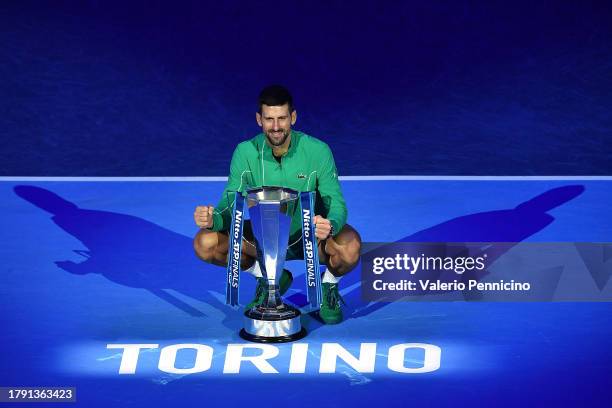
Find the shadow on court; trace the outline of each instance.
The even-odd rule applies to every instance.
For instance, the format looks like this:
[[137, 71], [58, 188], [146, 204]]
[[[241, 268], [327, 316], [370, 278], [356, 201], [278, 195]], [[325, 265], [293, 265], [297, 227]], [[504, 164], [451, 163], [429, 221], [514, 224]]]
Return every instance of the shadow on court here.
[[176, 297], [168, 290], [173, 290], [199, 301], [207, 303], [227, 315], [233, 311], [228, 308], [209, 291], [222, 288], [222, 277], [218, 274], [219, 269], [202, 262], [195, 257], [192, 245], [192, 239], [164, 228], [138, 217], [112, 212], [84, 209], [48, 190], [34, 186], [21, 186], [14, 187], [15, 194], [37, 207], [51, 214], [51, 218], [57, 226], [80, 241], [88, 249], [74, 251], [85, 258], [82, 262], [64, 261], [55, 262], [58, 267], [74, 275], [99, 274], [118, 284], [134, 288], [142, 288], [192, 316], [205, 317], [204, 313]]
[[[554, 218], [548, 212], [572, 200], [582, 194], [586, 188], [582, 185], [569, 185], [549, 190], [529, 200], [519, 204], [515, 208], [470, 214], [452, 219], [400, 239], [396, 242], [486, 242], [517, 243], [522, 241], [542, 230], [553, 222]], [[357, 318], [366, 316], [386, 306], [388, 303], [380, 302], [364, 303], [361, 298], [361, 288], [357, 284], [360, 280], [361, 262], [353, 272], [343, 278], [342, 283], [343, 287], [347, 288], [355, 285], [354, 289], [343, 295], [347, 305], [347, 309], [345, 313], [348, 318]], [[488, 260], [489, 264], [513, 247], [510, 245], [501, 245], [487, 248]], [[486, 270], [478, 275], [474, 271], [464, 273], [460, 280], [476, 279], [480, 280], [487, 275]], [[313, 330], [322, 324], [317, 317], [311, 314], [309, 324], [309, 330]], [[556, 270], [550, 280], [552, 287], [560, 279], [561, 270]], [[416, 296], [421, 296], [417, 291]]]
[[[88, 249], [74, 251], [85, 258], [82, 262], [57, 261], [56, 265], [67, 272], [77, 275], [100, 274], [113, 282], [128, 287], [145, 289], [191, 316], [204, 317], [204, 313], [173, 295], [169, 290], [173, 290], [188, 297], [208, 304], [226, 316], [221, 323], [232, 330], [238, 327], [242, 314], [224, 305], [224, 296], [217, 292], [223, 286], [222, 269], [202, 262], [193, 253], [192, 238], [174, 232], [138, 217], [106, 211], [82, 209], [75, 204], [46, 189], [34, 186], [19, 185], [13, 189], [17, 195], [37, 207], [51, 214], [51, 218], [57, 226], [80, 241]], [[584, 185], [570, 185], [549, 190], [511, 209], [474, 213], [452, 219], [402, 238], [397, 242], [520, 242], [548, 226], [555, 219], [547, 212], [570, 201], [584, 192]], [[342, 279], [343, 288], [353, 287], [344, 297], [347, 303], [346, 314], [347, 318], [356, 318], [365, 316], [384, 307], [386, 303], [363, 303], [359, 284], [361, 268], [359, 264], [354, 271]], [[311, 331], [321, 324], [312, 313], [304, 323]], [[490, 262], [511, 247], [505, 245], [504, 249], [496, 252], [488, 249]], [[305, 295], [299, 293], [288, 298], [295, 303], [305, 304]], [[245, 281], [245, 291], [254, 283]]]

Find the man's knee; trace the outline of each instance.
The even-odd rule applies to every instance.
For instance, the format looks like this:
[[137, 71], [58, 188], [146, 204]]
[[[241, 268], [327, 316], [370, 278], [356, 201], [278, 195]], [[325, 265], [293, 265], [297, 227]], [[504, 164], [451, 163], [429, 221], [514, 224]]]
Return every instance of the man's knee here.
[[359, 261], [361, 248], [361, 239], [358, 233], [355, 229], [348, 225], [349, 229], [346, 238], [341, 246], [341, 255], [343, 262], [352, 267], [356, 265]]
[[361, 242], [356, 240], [346, 245], [345, 250], [343, 254], [343, 261], [352, 267], [358, 263], [360, 258]]
[[350, 225], [346, 224], [338, 235], [332, 238], [332, 245], [334, 254], [331, 256], [335, 255], [340, 258], [340, 261], [349, 268], [351, 269], [359, 262], [361, 247], [361, 238], [358, 232]]
[[219, 243], [218, 234], [214, 232], [202, 229], [197, 234], [194, 239], [193, 243], [195, 252], [198, 257], [204, 261], [209, 262], [213, 261], [215, 257], [215, 252]]

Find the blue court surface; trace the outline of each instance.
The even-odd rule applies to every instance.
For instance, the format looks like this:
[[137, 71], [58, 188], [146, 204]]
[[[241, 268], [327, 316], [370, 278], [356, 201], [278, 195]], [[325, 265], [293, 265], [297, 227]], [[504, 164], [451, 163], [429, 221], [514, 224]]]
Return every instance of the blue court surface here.
[[[169, 406], [226, 407], [263, 405], [329, 407], [378, 406], [608, 406], [612, 356], [612, 306], [608, 303], [536, 303], [436, 302], [426, 301], [368, 304], [360, 300], [359, 269], [341, 280], [342, 293], [347, 303], [345, 322], [335, 326], [324, 326], [307, 314], [303, 320], [310, 334], [298, 343], [309, 345], [304, 373], [289, 373], [291, 343], [277, 346], [278, 355], [267, 360], [276, 372], [264, 373], [246, 360], [238, 373], [223, 373], [228, 344], [246, 344], [238, 335], [242, 314], [224, 305], [224, 269], [201, 263], [193, 254], [192, 239], [197, 230], [192, 218], [195, 205], [217, 203], [225, 182], [209, 180], [56, 181], [6, 178], [0, 183], [1, 330], [0, 386], [76, 386], [78, 405], [112, 407]], [[611, 227], [612, 180], [602, 178], [562, 179], [418, 179], [402, 178], [382, 180], [343, 179], [342, 185], [349, 209], [349, 221], [368, 242], [417, 241], [470, 241], [609, 242]], [[426, 373], [400, 373], [387, 368], [389, 347], [405, 343], [425, 343], [441, 348], [439, 369]], [[167, 373], [158, 368], [161, 347], [179, 344], [203, 344], [213, 348], [210, 369], [192, 374]], [[322, 343], [338, 343], [356, 357], [363, 343], [376, 343], [376, 363], [373, 372], [360, 372], [340, 358], [333, 373], [319, 373]], [[156, 344], [141, 350], [134, 374], [119, 374], [123, 350], [106, 348], [110, 344]], [[298, 303], [304, 294], [303, 264], [293, 261], [287, 265], [297, 277], [288, 297]], [[175, 369], [194, 367], [195, 349], [182, 349], [176, 354]], [[416, 348], [405, 352], [402, 366], [419, 368], [425, 355]], [[254, 286], [251, 276], [242, 276], [241, 300], [250, 299]]]

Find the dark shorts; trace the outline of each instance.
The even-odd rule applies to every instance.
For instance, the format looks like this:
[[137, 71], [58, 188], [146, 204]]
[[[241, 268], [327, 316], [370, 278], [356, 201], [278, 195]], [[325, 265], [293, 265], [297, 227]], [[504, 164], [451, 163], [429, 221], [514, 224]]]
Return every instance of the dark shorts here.
[[[301, 235], [295, 237], [290, 237], [286, 257], [286, 261], [293, 260], [303, 260], [304, 252], [301, 236]], [[251, 225], [250, 220], [245, 220], [243, 227], [243, 239], [244, 239], [254, 245], [255, 241]]]

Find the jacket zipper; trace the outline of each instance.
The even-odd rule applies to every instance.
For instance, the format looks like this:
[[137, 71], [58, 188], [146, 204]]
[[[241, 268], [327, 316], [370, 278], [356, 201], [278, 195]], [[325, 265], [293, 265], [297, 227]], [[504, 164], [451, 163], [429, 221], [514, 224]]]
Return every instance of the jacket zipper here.
[[285, 186], [287, 185], [286, 182], [285, 171], [283, 165], [284, 156], [283, 155], [280, 159], [279, 166], [280, 166], [281, 174], [282, 181], [281, 179], [281, 185]]

